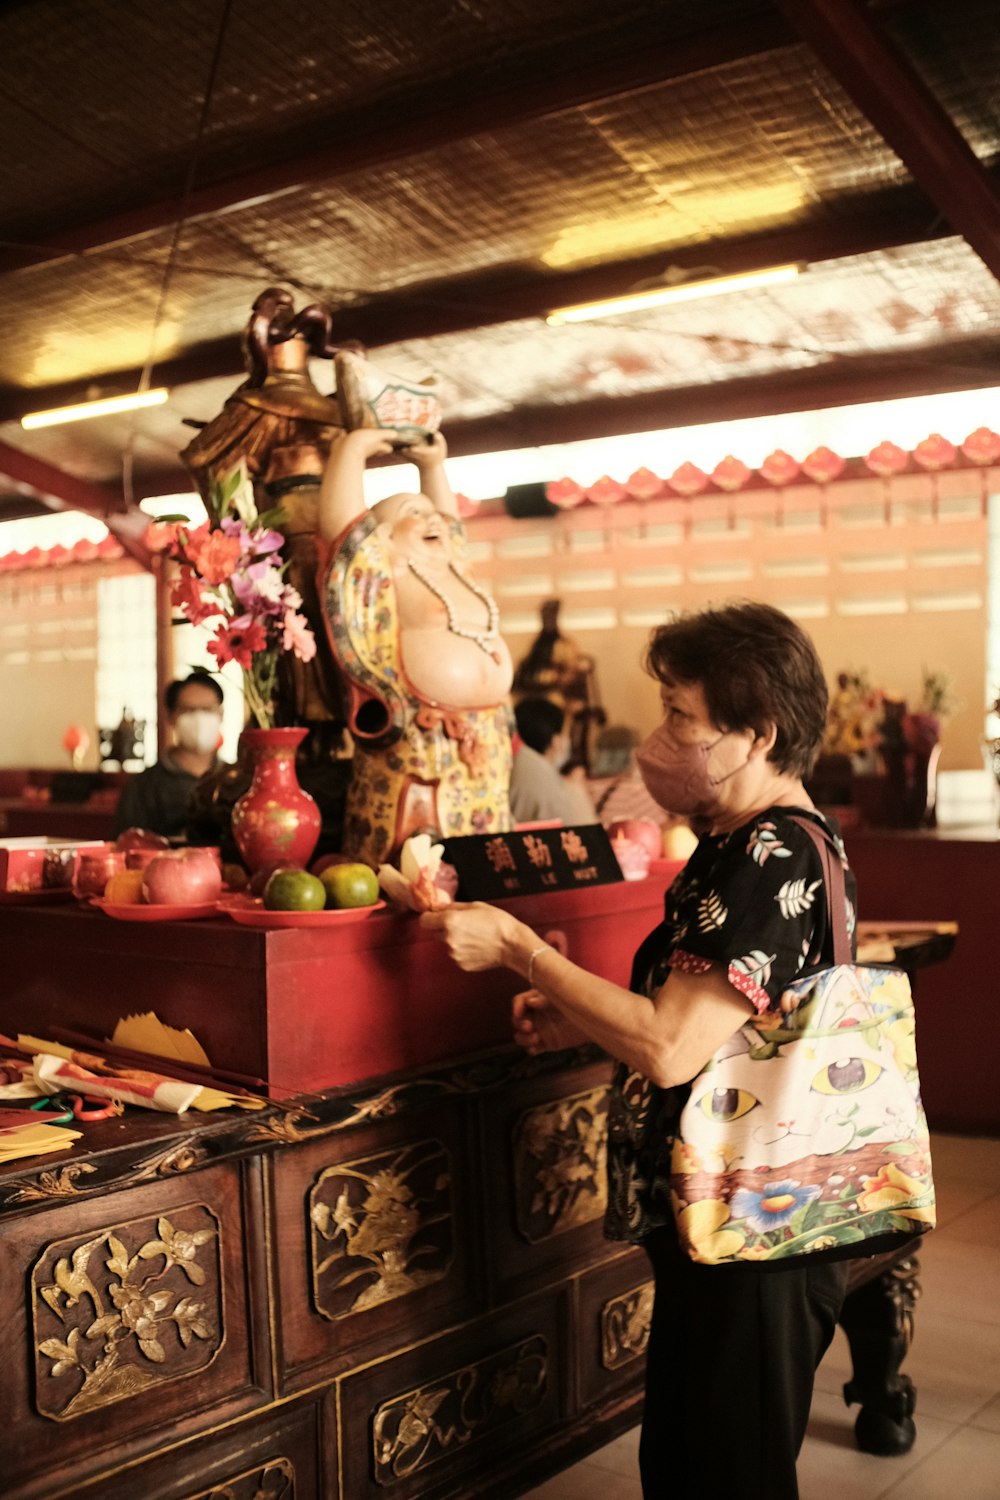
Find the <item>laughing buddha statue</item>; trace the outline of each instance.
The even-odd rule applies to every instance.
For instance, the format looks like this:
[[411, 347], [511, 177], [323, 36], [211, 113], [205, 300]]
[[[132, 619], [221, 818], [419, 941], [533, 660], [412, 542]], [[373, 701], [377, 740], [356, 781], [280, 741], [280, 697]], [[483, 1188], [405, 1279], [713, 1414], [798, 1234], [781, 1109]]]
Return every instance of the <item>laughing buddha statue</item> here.
[[319, 532], [331, 551], [323, 598], [334, 650], [350, 689], [349, 727], [356, 747], [342, 842], [343, 852], [376, 865], [391, 858], [411, 833], [433, 828], [446, 837], [509, 830], [508, 789], [512, 757], [507, 706], [513, 672], [509, 651], [499, 632], [498, 607], [462, 564], [464, 532], [444, 467], [447, 446], [440, 432], [401, 451], [420, 471], [421, 493], [398, 493], [364, 510], [363, 483], [368, 460], [394, 450], [384, 429], [359, 426], [334, 440], [320, 489]]

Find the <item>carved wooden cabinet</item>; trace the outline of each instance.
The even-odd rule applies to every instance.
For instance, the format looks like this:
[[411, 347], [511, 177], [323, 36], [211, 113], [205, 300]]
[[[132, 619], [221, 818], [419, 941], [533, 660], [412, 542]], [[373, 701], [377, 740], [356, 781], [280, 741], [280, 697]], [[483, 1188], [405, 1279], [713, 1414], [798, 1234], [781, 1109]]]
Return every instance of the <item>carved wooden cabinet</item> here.
[[269, 1107], [262, 1115], [199, 1117], [197, 1125], [132, 1115], [91, 1128], [88, 1153], [0, 1172], [0, 1306], [8, 1342], [0, 1458], [6, 1500], [270, 1500], [391, 1500], [512, 1495], [635, 1419], [651, 1299], [644, 1256], [603, 1240], [603, 1151], [608, 1063], [588, 1051], [531, 1061], [503, 1048], [460, 1062]]

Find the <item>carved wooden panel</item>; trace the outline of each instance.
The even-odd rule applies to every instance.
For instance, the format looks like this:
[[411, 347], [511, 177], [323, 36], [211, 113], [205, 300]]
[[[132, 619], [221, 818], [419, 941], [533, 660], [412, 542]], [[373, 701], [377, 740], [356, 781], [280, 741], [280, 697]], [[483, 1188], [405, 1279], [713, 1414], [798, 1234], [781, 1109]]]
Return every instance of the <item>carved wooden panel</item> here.
[[541, 1104], [525, 1111], [516, 1123], [513, 1140], [516, 1216], [518, 1229], [529, 1245], [602, 1217], [606, 1207], [606, 1139], [607, 1087], [600, 1087]]
[[372, 1421], [372, 1458], [375, 1480], [380, 1486], [390, 1486], [418, 1471], [425, 1472], [432, 1465], [467, 1444], [506, 1424], [517, 1424], [518, 1418], [541, 1405], [549, 1377], [549, 1351], [545, 1339], [537, 1335], [470, 1363], [378, 1405]]
[[224, 1337], [219, 1220], [205, 1204], [190, 1204], [174, 1214], [110, 1225], [93, 1236], [73, 1236], [48, 1244], [35, 1265], [31, 1276], [36, 1410], [61, 1422], [130, 1398], [143, 1390], [198, 1373], [215, 1359]]
[[408, 1144], [326, 1168], [316, 1180], [309, 1195], [313, 1295], [318, 1313], [331, 1320], [341, 1319], [396, 1298], [404, 1297], [443, 1278], [451, 1267], [454, 1244], [452, 1199], [453, 1179], [450, 1152], [437, 1140], [420, 1139]]
[[7, 1355], [0, 1434], [0, 1488], [10, 1496], [26, 1491], [51, 1469], [54, 1452], [79, 1489], [111, 1465], [139, 1462], [163, 1443], [166, 1432], [174, 1444], [265, 1404], [270, 1397], [269, 1322], [259, 1229], [264, 1217], [252, 1164], [225, 1162], [206, 1167], [190, 1177], [182, 1167], [107, 1197], [61, 1203], [4, 1219], [2, 1245], [7, 1274], [0, 1276], [0, 1319]]
[[633, 1389], [638, 1396], [642, 1389], [653, 1301], [653, 1283], [649, 1261], [643, 1251], [618, 1245], [615, 1259], [579, 1278], [577, 1334], [578, 1385], [583, 1406], [592, 1406]]
[[171, 1447], [138, 1466], [114, 1470], [83, 1486], [71, 1485], [72, 1500], [340, 1500], [337, 1481], [337, 1447], [328, 1434], [326, 1458], [328, 1479], [318, 1471], [319, 1439], [316, 1407], [309, 1401], [259, 1414], [252, 1421], [225, 1426], [191, 1442]]
[[609, 1249], [602, 1230], [606, 1198], [606, 1097], [611, 1064], [603, 1060], [566, 1067], [563, 1071], [529, 1080], [483, 1102], [484, 1179], [490, 1186], [484, 1197], [485, 1234], [499, 1297], [519, 1296], [606, 1258]]
[[291, 1391], [359, 1360], [378, 1356], [397, 1346], [473, 1316], [479, 1303], [480, 1253], [475, 1244], [480, 1226], [474, 1168], [475, 1107], [461, 1094], [423, 1110], [310, 1141], [273, 1159], [274, 1192], [273, 1239], [280, 1298], [279, 1334], [282, 1391]]
[[295, 1471], [291, 1461], [282, 1456], [251, 1468], [189, 1496], [185, 1496], [183, 1500], [295, 1500]]
[[495, 1476], [499, 1465], [514, 1460], [557, 1421], [566, 1380], [566, 1346], [561, 1335], [564, 1297], [547, 1294], [479, 1318], [440, 1338], [430, 1340], [342, 1378], [338, 1408], [340, 1430], [352, 1434], [342, 1453], [342, 1496], [354, 1500], [412, 1500], [431, 1493], [476, 1494], [476, 1476]]

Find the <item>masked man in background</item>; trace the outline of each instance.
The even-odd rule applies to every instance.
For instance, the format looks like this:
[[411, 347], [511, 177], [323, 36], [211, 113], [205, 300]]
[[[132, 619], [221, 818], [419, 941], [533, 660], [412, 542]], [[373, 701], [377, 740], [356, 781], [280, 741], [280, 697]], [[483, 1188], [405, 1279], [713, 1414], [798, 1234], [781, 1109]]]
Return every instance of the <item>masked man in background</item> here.
[[171, 681], [166, 687], [164, 699], [167, 720], [175, 742], [154, 765], [130, 779], [123, 789], [115, 814], [115, 833], [130, 827], [138, 827], [167, 836], [179, 836], [185, 832], [191, 795], [201, 779], [218, 767], [217, 751], [221, 737], [223, 692], [216, 681], [206, 673], [194, 672], [187, 679]]

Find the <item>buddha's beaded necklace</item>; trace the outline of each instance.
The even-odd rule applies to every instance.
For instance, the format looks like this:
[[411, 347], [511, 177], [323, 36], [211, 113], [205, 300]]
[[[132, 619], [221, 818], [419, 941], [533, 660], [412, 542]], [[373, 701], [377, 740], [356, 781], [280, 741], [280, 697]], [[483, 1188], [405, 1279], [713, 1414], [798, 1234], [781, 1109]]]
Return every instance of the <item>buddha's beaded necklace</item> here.
[[408, 559], [408, 567], [413, 574], [445, 608], [448, 630], [455, 635], [472, 641], [499, 665], [501, 658], [495, 644], [498, 636], [499, 610], [493, 598], [450, 560], [448, 566], [451, 573], [485, 605], [488, 613], [488, 623], [485, 631], [479, 631], [459, 625], [455, 619], [451, 602], [414, 559]]

